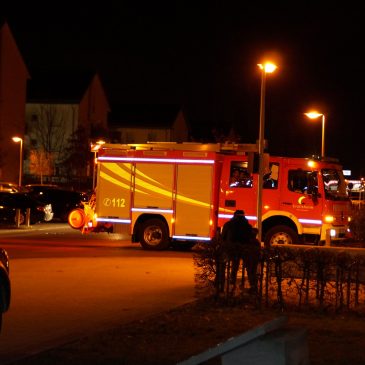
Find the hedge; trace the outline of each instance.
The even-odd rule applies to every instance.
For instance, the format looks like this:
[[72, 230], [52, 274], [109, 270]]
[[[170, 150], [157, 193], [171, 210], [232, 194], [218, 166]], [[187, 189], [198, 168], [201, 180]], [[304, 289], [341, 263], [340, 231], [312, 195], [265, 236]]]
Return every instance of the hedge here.
[[289, 307], [338, 311], [345, 310], [352, 310], [359, 311], [365, 302], [365, 255], [353, 250], [351, 254], [344, 249], [313, 246], [296, 247], [284, 245], [261, 249], [259, 262], [257, 270], [257, 291], [248, 295], [249, 287], [245, 270], [245, 263], [241, 261], [238, 277], [238, 281], [234, 284], [229, 280], [234, 257], [241, 257], [242, 253], [239, 248], [234, 252], [231, 248], [227, 249], [219, 237], [196, 248], [194, 252], [194, 262], [196, 269], [196, 292], [198, 297], [207, 296], [226, 301], [250, 299], [258, 307], [267, 306], [276, 306], [282, 309]]

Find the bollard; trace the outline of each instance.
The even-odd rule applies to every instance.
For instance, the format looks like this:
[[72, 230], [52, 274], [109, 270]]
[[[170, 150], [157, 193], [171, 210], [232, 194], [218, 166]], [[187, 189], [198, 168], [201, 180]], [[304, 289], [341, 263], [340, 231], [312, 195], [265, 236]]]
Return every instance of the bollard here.
[[25, 222], [27, 227], [31, 226], [30, 225], [30, 208], [26, 208], [26, 218], [25, 216], [26, 221]]
[[20, 226], [20, 216], [21, 214], [20, 209], [16, 209], [15, 220], [16, 227], [19, 228]]

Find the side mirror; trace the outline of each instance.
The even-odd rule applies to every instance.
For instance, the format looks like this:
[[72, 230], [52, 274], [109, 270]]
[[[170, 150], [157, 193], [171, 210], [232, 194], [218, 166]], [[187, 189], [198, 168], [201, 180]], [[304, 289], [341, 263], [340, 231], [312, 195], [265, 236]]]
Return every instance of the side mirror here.
[[350, 184], [349, 182], [347, 186], [348, 190], [352, 190], [353, 188], [353, 184], [351, 181]]

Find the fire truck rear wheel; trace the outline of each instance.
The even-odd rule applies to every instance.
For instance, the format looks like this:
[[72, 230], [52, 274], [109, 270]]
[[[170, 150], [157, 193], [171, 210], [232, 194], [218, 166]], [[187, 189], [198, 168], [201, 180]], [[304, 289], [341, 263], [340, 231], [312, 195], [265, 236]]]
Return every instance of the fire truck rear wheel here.
[[142, 224], [141, 231], [141, 237], [140, 241], [141, 245], [144, 249], [151, 250], [163, 250], [168, 248], [170, 244], [168, 234], [168, 229], [165, 223], [158, 219], [149, 219]]
[[277, 226], [272, 228], [266, 233], [265, 238], [265, 245], [280, 244], [295, 244], [299, 242], [298, 234], [292, 229], [290, 227], [283, 225], [279, 226]]

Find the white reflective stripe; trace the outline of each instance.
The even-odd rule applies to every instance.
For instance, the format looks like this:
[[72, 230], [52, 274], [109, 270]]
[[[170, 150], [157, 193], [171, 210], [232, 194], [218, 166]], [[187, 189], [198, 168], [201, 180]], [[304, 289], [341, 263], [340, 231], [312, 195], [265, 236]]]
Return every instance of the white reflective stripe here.
[[173, 239], [178, 239], [189, 240], [206, 241], [208, 241], [212, 239], [209, 237], [190, 236], [172, 236]]
[[127, 219], [108, 218], [97, 218], [96, 221], [98, 222], [102, 222], [119, 223], [131, 223], [131, 220]]
[[[220, 218], [227, 219], [231, 219], [233, 216], [233, 214], [219, 214], [218, 217]], [[255, 216], [244, 216], [249, 220], [257, 220], [257, 217]]]
[[119, 157], [112, 157], [100, 156], [102, 157], [98, 157], [98, 161], [114, 161], [135, 162], [160, 162], [177, 163], [181, 163], [202, 164], [214, 164], [215, 160], [203, 160], [181, 159], [174, 159], [168, 158], [170, 159], [154, 158], [141, 158]]
[[[299, 222], [305, 224], [311, 224], [322, 225], [322, 221], [321, 220], [307, 219], [298, 219]], [[227, 214], [219, 214], [218, 217], [221, 218], [226, 219], [230, 219], [234, 216], [233, 215]], [[255, 216], [247, 216], [245, 217], [249, 220], [257, 220], [257, 217]]]
[[165, 209], [151, 208], [132, 208], [132, 211], [135, 212], [152, 212], [169, 213], [173, 214], [173, 210], [169, 209]]
[[322, 225], [322, 221], [321, 220], [309, 219], [299, 219], [297, 220], [301, 223], [307, 224], [311, 224]]
[[219, 214], [218, 217], [221, 218], [225, 219], [229, 219], [233, 217], [233, 215], [227, 214]]

